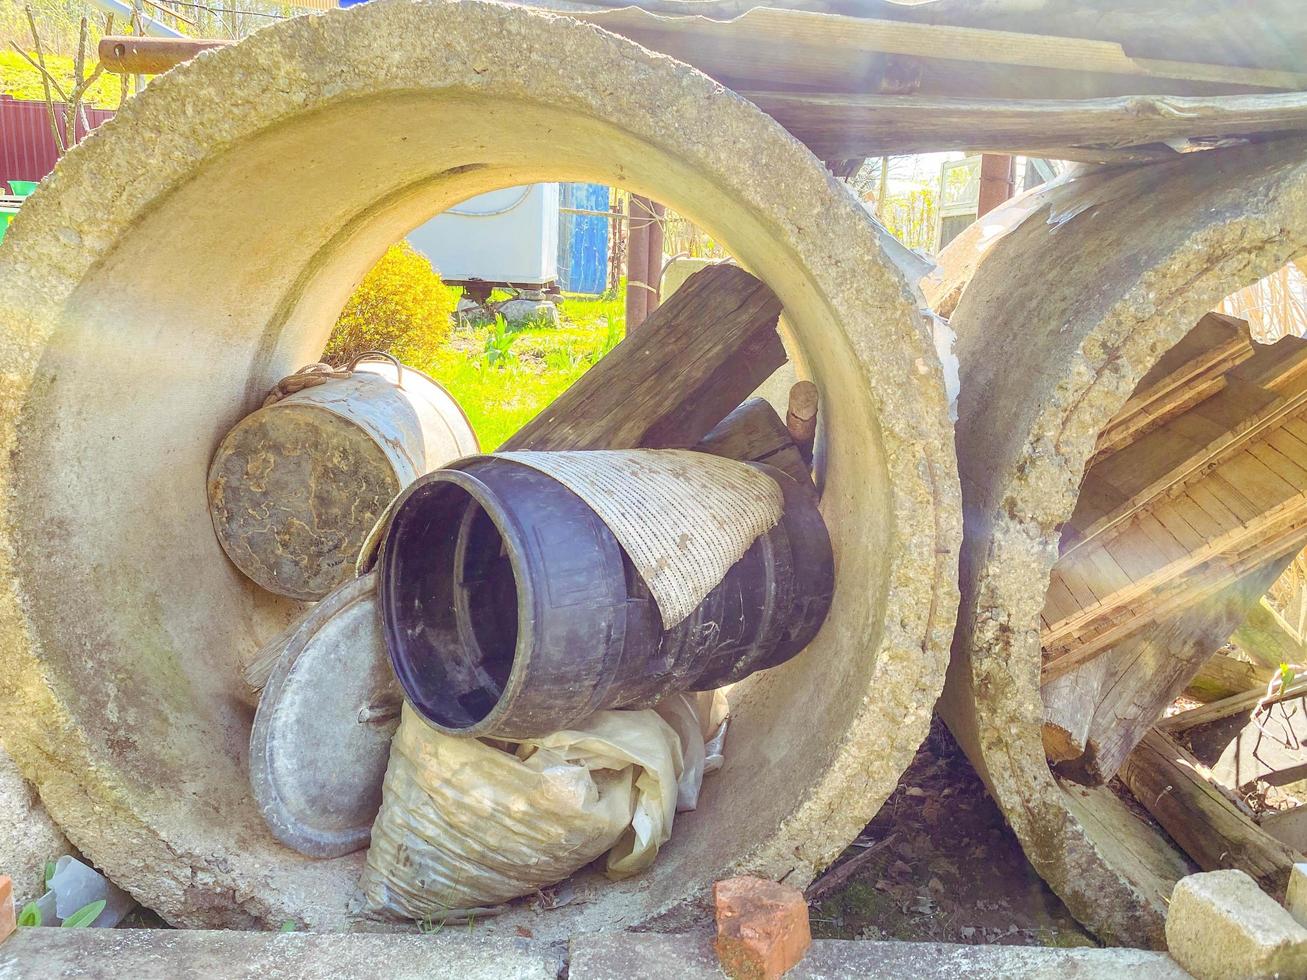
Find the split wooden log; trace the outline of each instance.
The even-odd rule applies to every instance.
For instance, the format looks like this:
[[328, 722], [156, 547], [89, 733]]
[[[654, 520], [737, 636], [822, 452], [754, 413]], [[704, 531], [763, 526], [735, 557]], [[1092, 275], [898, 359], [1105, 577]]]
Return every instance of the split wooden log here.
[[789, 431], [774, 408], [764, 398], [751, 398], [740, 405], [707, 434], [694, 448], [699, 451], [738, 460], [764, 463], [781, 470], [803, 484], [811, 484], [810, 472]]
[[1121, 780], [1178, 844], [1204, 871], [1233, 868], [1245, 871], [1278, 900], [1283, 900], [1293, 863], [1303, 861], [1303, 856], [1266, 833], [1253, 821], [1251, 814], [1205, 777], [1197, 760], [1171, 737], [1154, 729], [1148, 732], [1121, 768]]
[[1045, 753], [1051, 763], [1066, 763], [1081, 758], [1086, 752], [1089, 732], [1100, 697], [1100, 690], [1107, 671], [1107, 658], [1099, 658], [1084, 665], [1079, 669], [1052, 681], [1042, 687], [1041, 692], [1045, 707], [1045, 719], [1042, 729], [1042, 737]]
[[1203, 663], [1197, 674], [1184, 689], [1184, 696], [1207, 703], [1255, 690], [1264, 691], [1274, 671], [1270, 668], [1240, 660], [1218, 652]]
[[776, 329], [782, 303], [766, 285], [735, 265], [714, 265], [696, 272], [634, 332], [502, 446], [504, 450], [566, 450], [632, 448], [691, 448], [787, 360]]

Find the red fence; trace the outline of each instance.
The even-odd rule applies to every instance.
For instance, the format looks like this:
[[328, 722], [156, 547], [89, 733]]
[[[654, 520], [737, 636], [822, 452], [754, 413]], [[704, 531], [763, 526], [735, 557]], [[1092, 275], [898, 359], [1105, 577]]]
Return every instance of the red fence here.
[[[45, 177], [53, 168], [58, 159], [45, 102], [17, 100], [0, 94], [0, 182], [12, 179], [38, 181]], [[93, 129], [114, 115], [112, 110], [86, 108], [86, 118]], [[65, 134], [63, 103], [55, 103], [57, 122], [61, 135]], [[75, 128], [80, 138], [85, 135], [80, 120]]]

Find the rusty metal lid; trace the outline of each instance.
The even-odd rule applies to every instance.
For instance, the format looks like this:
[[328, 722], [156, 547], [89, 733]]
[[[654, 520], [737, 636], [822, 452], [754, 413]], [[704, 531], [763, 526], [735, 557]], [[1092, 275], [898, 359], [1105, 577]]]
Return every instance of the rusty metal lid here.
[[275, 837], [296, 850], [312, 857], [335, 857], [366, 847], [379, 805], [391, 740], [398, 723], [402, 695], [387, 658], [376, 601], [376, 576], [372, 574], [345, 583], [312, 608], [305, 618], [275, 642], [284, 650], [265, 688], [255, 716], [250, 748], [250, 779], [255, 798]]

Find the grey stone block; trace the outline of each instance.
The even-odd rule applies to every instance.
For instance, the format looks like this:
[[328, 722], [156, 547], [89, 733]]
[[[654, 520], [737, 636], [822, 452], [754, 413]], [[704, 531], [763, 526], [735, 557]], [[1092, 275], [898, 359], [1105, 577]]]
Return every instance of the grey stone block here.
[[1166, 936], [1171, 955], [1199, 980], [1224, 980], [1228, 978], [1281, 977], [1307, 977], [1307, 932], [1284, 908], [1262, 890], [1250, 876], [1238, 869], [1194, 874], [1181, 880], [1173, 891], [1166, 926]]

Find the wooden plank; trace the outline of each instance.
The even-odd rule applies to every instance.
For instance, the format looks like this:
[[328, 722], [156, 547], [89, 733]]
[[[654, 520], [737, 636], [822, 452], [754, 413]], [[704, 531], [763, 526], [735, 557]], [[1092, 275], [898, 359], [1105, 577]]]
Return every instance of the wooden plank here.
[[1157, 539], [1159, 532], [1163, 532], [1187, 553], [1202, 547], [1209, 536], [1194, 528], [1185, 517], [1177, 499], [1161, 502], [1150, 511], [1141, 516], [1139, 527], [1153, 539]]
[[747, 90], [742, 93], [826, 159], [948, 150], [1026, 152], [1058, 147], [1071, 155], [1062, 158], [1098, 162], [1113, 151], [1199, 137], [1307, 131], [1307, 96], [1302, 93], [1207, 97], [1144, 96], [1087, 100], [966, 99], [915, 95], [862, 95]]
[[1042, 615], [1046, 622], [1056, 621], [1080, 608], [1080, 604], [1059, 576], [1053, 574], [1050, 579], [1050, 585], [1045, 597], [1045, 603]]
[[1228, 523], [1223, 523], [1216, 517], [1210, 514], [1195, 501], [1190, 492], [1187, 491], [1166, 502], [1166, 506], [1173, 509], [1204, 539], [1209, 539], [1224, 532], [1237, 523], [1232, 513]]
[[1055, 567], [1052, 574], [1065, 584], [1078, 604], [1083, 607], [1099, 601], [1099, 597], [1094, 591], [1080, 569], [1074, 562], [1064, 567]]
[[[1161, 731], [1172, 734], [1177, 734], [1192, 728], [1252, 710], [1262, 699], [1265, 693], [1254, 690], [1229, 697], [1167, 717], [1158, 722], [1156, 727]], [[1268, 705], [1307, 696], [1307, 679], [1301, 679], [1280, 695], [1267, 701]]]
[[1220, 533], [1224, 533], [1242, 524], [1245, 518], [1230, 508], [1225, 501], [1216, 495], [1212, 488], [1205, 486], [1201, 481], [1185, 488], [1184, 497], [1192, 501], [1220, 527]]
[[1155, 729], [1147, 733], [1119, 771], [1123, 782], [1177, 843], [1205, 871], [1236, 868], [1250, 874], [1264, 890], [1282, 901], [1292, 866], [1304, 857], [1267, 834], [1231, 799], [1202, 774], [1198, 761], [1171, 737]]
[[732, 265], [712, 265], [695, 273], [636, 330], [505, 443], [503, 449], [691, 448], [787, 359], [775, 329], [782, 306], [770, 289], [744, 270]]
[[1053, 625], [1043, 634], [1042, 641], [1052, 660], [1057, 656], [1052, 650], [1069, 643], [1114, 610], [1124, 610], [1136, 603], [1144, 603], [1149, 594], [1162, 587], [1170, 586], [1194, 569], [1224, 556], [1238, 559], [1250, 550], [1256, 550], [1285, 534], [1307, 526], [1307, 491], [1296, 495], [1258, 514], [1255, 519], [1209, 541], [1201, 548], [1173, 560], [1145, 564], [1148, 553], [1132, 536], [1123, 535], [1109, 542], [1115, 549], [1094, 548], [1085, 555], [1095, 569], [1111, 567], [1096, 560], [1105, 553], [1127, 561], [1136, 573], [1130, 580], [1117, 586], [1097, 604]]
[[1290, 456], [1280, 451], [1274, 443], [1275, 429], [1265, 435], [1263, 439], [1250, 445], [1248, 452], [1273, 473], [1291, 487], [1300, 488], [1307, 487], [1307, 471]]
[[1045, 754], [1051, 763], [1065, 763], [1080, 758], [1086, 750], [1088, 734], [1107, 669], [1107, 659], [1101, 658], [1087, 664], [1080, 670], [1068, 674], [1041, 687], [1041, 696], [1044, 706], [1044, 720], [1041, 733]]

